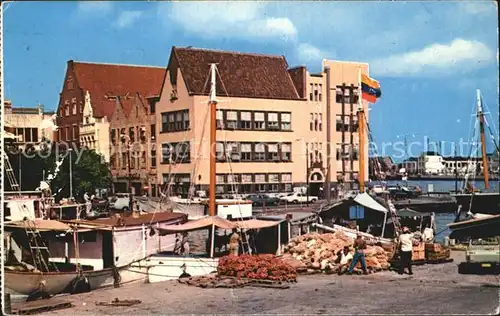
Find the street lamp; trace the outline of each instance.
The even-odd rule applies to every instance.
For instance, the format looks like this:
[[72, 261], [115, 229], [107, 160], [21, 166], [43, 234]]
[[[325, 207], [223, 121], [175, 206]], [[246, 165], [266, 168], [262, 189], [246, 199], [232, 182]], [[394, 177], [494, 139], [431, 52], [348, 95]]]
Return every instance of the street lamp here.
[[309, 159], [308, 142], [307, 142], [302, 138], [298, 138], [300, 139], [296, 139], [296, 141], [304, 141], [304, 142], [306, 149], [306, 204], [308, 208], [309, 206], [309, 165]]
[[126, 142], [127, 150], [126, 152], [127, 156], [127, 162], [128, 182], [129, 203], [129, 211], [132, 212], [133, 210], [132, 186], [131, 179], [131, 174], [130, 153], [130, 136], [129, 136], [125, 134], [120, 134], [122, 142]]
[[69, 165], [70, 189], [70, 200], [73, 200], [73, 192], [72, 169], [72, 148], [70, 148], [68, 149], [69, 153]]

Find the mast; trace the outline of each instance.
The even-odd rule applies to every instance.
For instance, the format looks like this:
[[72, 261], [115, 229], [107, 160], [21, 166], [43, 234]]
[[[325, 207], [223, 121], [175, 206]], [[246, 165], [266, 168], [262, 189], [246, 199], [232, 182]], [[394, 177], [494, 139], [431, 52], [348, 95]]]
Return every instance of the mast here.
[[327, 94], [326, 99], [326, 141], [327, 139], [326, 148], [327, 152], [326, 173], [324, 188], [324, 193], [326, 196], [327, 203], [330, 203], [331, 199], [331, 88], [331, 73], [330, 66], [327, 65], [325, 68], [326, 76], [326, 84], [327, 88], [326, 93]]
[[361, 84], [362, 86], [361, 77], [361, 67], [358, 70], [358, 109], [357, 113], [358, 117], [359, 133], [359, 158], [358, 156], [359, 162], [359, 189], [361, 193], [365, 193], [365, 164], [364, 160], [365, 156], [365, 143], [364, 134], [365, 134], [364, 130], [365, 125], [364, 120], [364, 111], [362, 101], [362, 91]]
[[485, 121], [484, 120], [484, 116], [483, 112], [482, 107], [481, 93], [479, 89], [477, 89], [477, 114], [479, 122], [482, 152], [482, 161], [484, 178], [485, 188], [487, 190], [489, 189], [488, 168], [488, 164], [486, 150], [486, 146], [484, 126]]
[[216, 95], [216, 64], [212, 63], [210, 66], [211, 72], [211, 83], [209, 103], [209, 109], [210, 113], [209, 117], [210, 139], [210, 147], [209, 170], [209, 216], [216, 216], [215, 190], [216, 192], [216, 108], [217, 104]]

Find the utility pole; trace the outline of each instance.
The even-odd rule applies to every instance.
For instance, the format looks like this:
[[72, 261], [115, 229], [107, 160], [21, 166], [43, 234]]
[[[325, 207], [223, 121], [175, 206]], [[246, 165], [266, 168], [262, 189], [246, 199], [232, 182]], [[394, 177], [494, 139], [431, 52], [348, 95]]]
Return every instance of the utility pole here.
[[70, 200], [74, 199], [73, 198], [73, 192], [72, 169], [72, 148], [69, 148], [69, 166], [70, 184]]
[[309, 206], [309, 175], [310, 177], [309, 170], [309, 155], [308, 144], [309, 143], [305, 142], [306, 148], [306, 204], [308, 208]]
[[327, 158], [325, 183], [325, 187], [324, 192], [326, 196], [327, 203], [331, 203], [331, 88], [331, 70], [329, 66], [325, 66], [326, 76], [326, 87], [327, 85], [326, 96], [327, 100], [326, 105], [326, 132], [327, 136], [326, 138], [327, 142], [326, 146], [327, 152]]

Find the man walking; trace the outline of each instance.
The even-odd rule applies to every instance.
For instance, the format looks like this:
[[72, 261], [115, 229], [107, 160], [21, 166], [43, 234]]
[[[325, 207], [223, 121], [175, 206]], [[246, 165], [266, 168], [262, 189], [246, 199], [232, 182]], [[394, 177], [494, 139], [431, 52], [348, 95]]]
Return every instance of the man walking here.
[[409, 275], [413, 275], [412, 268], [412, 257], [413, 243], [412, 238], [415, 236], [409, 231], [408, 227], [403, 227], [403, 233], [399, 237], [399, 245], [400, 253], [399, 251], [400, 259], [400, 269], [399, 274], [403, 274], [405, 267], [409, 267], [408, 268]]
[[364, 274], [368, 274], [368, 272], [366, 266], [365, 256], [366, 242], [361, 235], [362, 234], [358, 234], [354, 244], [355, 249], [356, 249], [350, 266], [348, 272], [349, 275], [352, 274], [354, 268], [358, 262], [359, 261], [361, 262], [361, 266]]
[[238, 233], [236, 228], [235, 227], [232, 231], [232, 233], [229, 240], [229, 254], [231, 255], [238, 256], [240, 237]]

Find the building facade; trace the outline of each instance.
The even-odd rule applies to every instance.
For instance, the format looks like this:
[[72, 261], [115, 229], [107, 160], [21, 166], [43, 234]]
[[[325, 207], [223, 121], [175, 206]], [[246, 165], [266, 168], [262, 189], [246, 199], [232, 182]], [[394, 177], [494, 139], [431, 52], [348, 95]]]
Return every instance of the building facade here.
[[[359, 140], [357, 120], [359, 69], [367, 74], [368, 66], [363, 64], [329, 61], [324, 61], [322, 74], [310, 74], [304, 66], [290, 69], [284, 57], [189, 48], [173, 47], [160, 99], [156, 107], [157, 145], [157, 180], [162, 186], [162, 190], [168, 189], [174, 194], [187, 194], [190, 189], [207, 190], [209, 182], [209, 159], [210, 155], [208, 109], [209, 75], [210, 63], [217, 63], [217, 145], [213, 150], [217, 158], [217, 194], [264, 192], [290, 192], [294, 186], [305, 184], [308, 176], [312, 193], [319, 191], [325, 181], [328, 166], [327, 145], [329, 139], [332, 145], [330, 156], [331, 182], [342, 180], [350, 183], [357, 181]], [[328, 138], [326, 124], [327, 108], [330, 108], [331, 128]], [[365, 179], [368, 180], [368, 163], [365, 163]], [[325, 74], [329, 67], [330, 77]], [[363, 102], [366, 114], [367, 104]]]
[[[58, 109], [59, 142], [65, 142], [73, 146], [87, 147], [101, 154], [105, 163], [109, 163], [118, 191], [127, 192], [128, 179], [132, 178], [136, 194], [143, 193], [144, 186], [151, 187], [150, 175], [152, 171], [156, 181], [156, 174], [152, 163], [143, 164], [144, 157], [136, 157], [130, 161], [130, 167], [124, 164], [129, 161], [122, 158], [124, 154], [128, 154], [128, 149], [124, 146], [118, 147], [117, 140], [118, 131], [126, 130], [125, 136], [133, 137], [128, 131], [134, 127], [133, 139], [129, 138], [132, 147], [151, 143], [150, 131], [154, 122], [149, 113], [149, 99], [158, 99], [165, 76], [166, 68], [161, 67], [79, 62], [70, 60], [68, 63]], [[151, 149], [143, 149], [147, 152], [146, 159], [150, 161]], [[123, 175], [124, 165], [127, 176]]]
[[144, 98], [138, 93], [125, 97], [117, 97], [113, 115], [110, 124], [110, 166], [114, 181], [115, 191], [122, 192], [127, 192], [127, 183], [130, 181], [135, 194], [145, 194], [156, 196], [157, 190], [156, 162], [155, 123], [155, 105], [159, 98], [158, 96], [152, 96], [148, 98]]
[[45, 112], [43, 105], [39, 105], [36, 107], [12, 107], [11, 101], [6, 100], [4, 103], [4, 122], [6, 131], [14, 134], [15, 138], [13, 145], [19, 148], [24, 149], [28, 146], [38, 149], [40, 148], [40, 143], [44, 141], [50, 142], [54, 140], [54, 131], [46, 122], [51, 121], [55, 112]]

